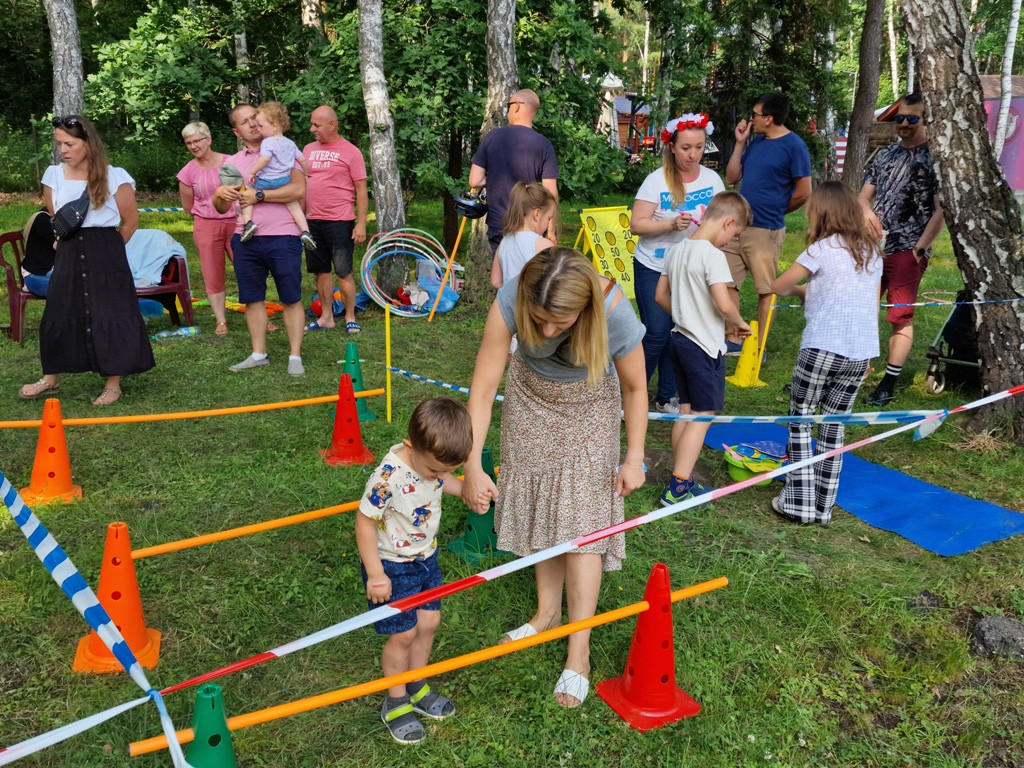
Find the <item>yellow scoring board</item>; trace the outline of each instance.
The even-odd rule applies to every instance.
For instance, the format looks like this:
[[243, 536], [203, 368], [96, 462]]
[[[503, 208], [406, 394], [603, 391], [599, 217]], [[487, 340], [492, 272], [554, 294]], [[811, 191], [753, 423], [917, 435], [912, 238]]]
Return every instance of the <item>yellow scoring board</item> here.
[[580, 211], [582, 226], [576, 242], [583, 241], [583, 253], [590, 255], [597, 269], [605, 276], [615, 278], [629, 299], [634, 299], [633, 254], [635, 247], [635, 238], [630, 229], [630, 210], [625, 206], [584, 209]]

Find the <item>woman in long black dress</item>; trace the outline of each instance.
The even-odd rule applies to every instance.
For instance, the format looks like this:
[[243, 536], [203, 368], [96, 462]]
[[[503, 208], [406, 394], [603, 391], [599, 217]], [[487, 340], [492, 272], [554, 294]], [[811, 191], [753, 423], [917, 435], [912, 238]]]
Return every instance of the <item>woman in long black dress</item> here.
[[54, 118], [55, 138], [62, 163], [48, 168], [43, 177], [44, 203], [51, 214], [65, 204], [75, 200], [88, 190], [91, 206], [81, 228], [58, 245], [46, 305], [40, 326], [40, 352], [44, 377], [19, 389], [20, 396], [30, 399], [49, 396], [59, 391], [61, 374], [94, 371], [105, 378], [104, 388], [93, 405], [109, 405], [121, 397], [120, 377], [146, 371], [156, 365], [140, 309], [124, 246], [138, 227], [138, 213], [133, 180], [123, 169], [108, 165], [106, 151], [92, 122], [79, 115]]

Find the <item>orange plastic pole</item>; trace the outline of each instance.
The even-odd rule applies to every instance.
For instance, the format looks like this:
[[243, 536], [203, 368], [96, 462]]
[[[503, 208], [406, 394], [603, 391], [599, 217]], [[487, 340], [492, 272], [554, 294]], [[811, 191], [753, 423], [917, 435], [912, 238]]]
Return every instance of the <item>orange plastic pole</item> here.
[[280, 518], [180, 540], [131, 551], [131, 560], [137, 560], [152, 556], [180, 551], [186, 549], [266, 531], [321, 518], [357, 509], [360, 502], [355, 501]]
[[[374, 693], [411, 681], [426, 678], [502, 656], [563, 637], [576, 632], [633, 616], [649, 608], [645, 600], [592, 617], [557, 627], [526, 638], [493, 646], [403, 673], [339, 689], [335, 691], [229, 718], [228, 729], [233, 731]], [[716, 579], [679, 590], [671, 593], [672, 603], [727, 586], [728, 578], [721, 577]], [[168, 747], [167, 737], [163, 735], [131, 743], [128, 748], [128, 754], [134, 757]], [[183, 744], [191, 742], [195, 736], [191, 728], [176, 732], [179, 742]]]
[[[63, 420], [63, 426], [104, 425], [179, 420], [257, 412], [337, 402], [338, 394], [290, 401], [196, 411], [155, 414], [144, 414], [114, 417], [99, 417], [68, 419]], [[41, 427], [43, 420], [29, 420], [27, 421], [0, 421], [0, 428]], [[355, 393], [356, 398], [384, 395], [386, 389], [378, 388]]]
[[432, 322], [436, 310], [443, 293], [443, 289], [451, 270], [461, 239], [467, 218], [463, 217], [460, 226], [456, 241], [448, 261], [444, 275], [440, 283], [439, 289], [430, 313], [428, 317], [428, 322]]

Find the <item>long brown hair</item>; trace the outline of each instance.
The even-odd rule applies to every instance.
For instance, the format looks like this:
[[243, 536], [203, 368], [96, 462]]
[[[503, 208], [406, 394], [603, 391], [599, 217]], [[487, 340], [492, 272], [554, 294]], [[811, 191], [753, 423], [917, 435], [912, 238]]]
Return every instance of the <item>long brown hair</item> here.
[[684, 201], [686, 193], [685, 184], [679, 179], [678, 170], [672, 150], [675, 140], [687, 130], [695, 130], [701, 133], [706, 145], [707, 136], [704, 128], [688, 128], [683, 131], [673, 131], [669, 140], [664, 145], [662, 166], [667, 187], [671, 195], [673, 207], [679, 205]]
[[590, 388], [597, 388], [604, 379], [609, 363], [608, 335], [602, 288], [598, 273], [591, 260], [575, 249], [556, 246], [543, 250], [526, 263], [519, 275], [515, 303], [516, 325], [520, 341], [526, 348], [540, 346], [546, 340], [530, 314], [531, 309], [538, 308], [555, 317], [567, 317], [579, 312], [578, 318], [569, 331], [570, 360], [574, 365], [586, 367], [588, 374], [587, 383]]
[[852, 190], [843, 183], [836, 181], [826, 181], [818, 186], [812, 193], [807, 204], [807, 222], [806, 243], [810, 244], [827, 238], [833, 235], [839, 235], [855, 263], [857, 273], [865, 270], [873, 260], [881, 257], [880, 245], [868, 234], [861, 206]]
[[92, 207], [99, 208], [105, 204], [110, 195], [108, 181], [108, 157], [104, 146], [95, 127], [88, 118], [80, 115], [69, 115], [59, 119], [60, 123], [55, 126], [55, 130], [62, 130], [70, 136], [85, 141], [88, 152], [87, 186]]

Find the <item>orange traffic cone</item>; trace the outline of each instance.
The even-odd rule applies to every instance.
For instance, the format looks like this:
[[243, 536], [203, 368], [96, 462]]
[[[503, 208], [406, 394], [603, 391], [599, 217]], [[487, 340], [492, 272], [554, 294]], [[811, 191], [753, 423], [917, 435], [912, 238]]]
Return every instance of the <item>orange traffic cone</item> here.
[[63, 425], [59, 399], [50, 398], [45, 401], [42, 417], [42, 421], [30, 483], [28, 487], [21, 490], [21, 496], [28, 506], [57, 502], [69, 502], [82, 498], [82, 487], [73, 484]]
[[624, 675], [597, 684], [596, 689], [601, 698], [633, 728], [643, 732], [697, 714], [701, 706], [676, 685], [671, 604], [668, 568], [664, 563], [656, 563], [652, 568], [644, 597], [650, 608], [639, 615]]
[[349, 464], [367, 464], [374, 461], [374, 455], [363, 445], [351, 376], [346, 373], [340, 377], [331, 449], [320, 450], [325, 462], [330, 465]]
[[[108, 526], [97, 596], [142, 667], [152, 669], [158, 664], [161, 633], [154, 629], [146, 629], [127, 526], [124, 522], [115, 522]], [[110, 673], [121, 671], [123, 667], [106, 646], [96, 632], [92, 631], [89, 635], [80, 639], [72, 669], [78, 672]]]

